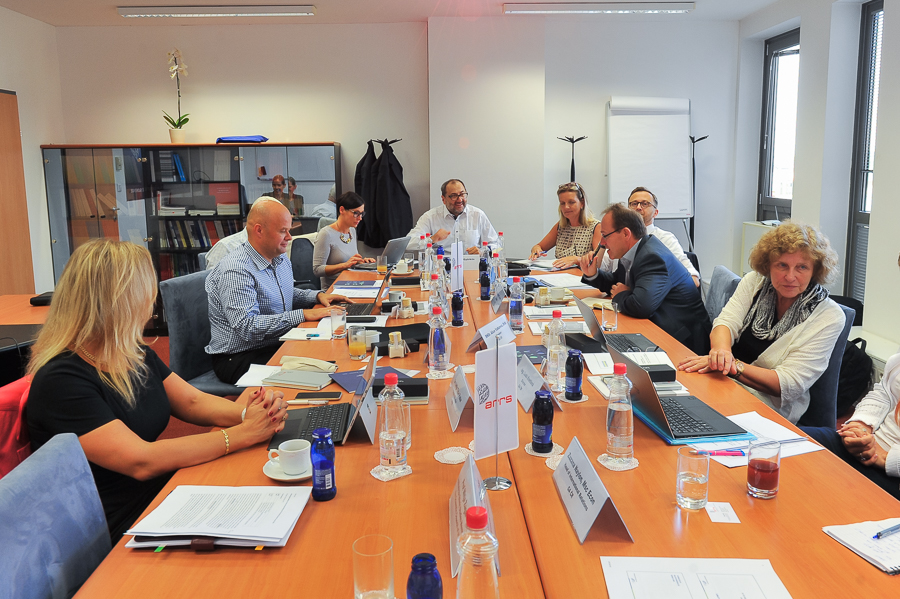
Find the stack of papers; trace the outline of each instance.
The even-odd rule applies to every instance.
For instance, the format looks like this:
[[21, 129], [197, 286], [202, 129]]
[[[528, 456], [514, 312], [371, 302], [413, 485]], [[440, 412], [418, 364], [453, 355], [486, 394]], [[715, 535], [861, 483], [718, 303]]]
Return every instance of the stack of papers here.
[[254, 547], [259, 546], [284, 547], [311, 494], [311, 487], [228, 487], [183, 485], [175, 488], [157, 508], [125, 533], [136, 537], [125, 545], [130, 548], [189, 545], [193, 538], [202, 537], [213, 538], [215, 544]]
[[[733, 422], [755, 436], [759, 440], [773, 440], [778, 441], [782, 444], [781, 453], [782, 458], [818, 451], [824, 448], [787, 428], [754, 412], [749, 412], [727, 417]], [[749, 446], [749, 441], [722, 441], [722, 442], [690, 444], [694, 449], [705, 451], [736, 449], [747, 450]], [[730, 468], [749, 465], [747, 456], [709, 456], [714, 460]]]
[[581, 282], [581, 277], [566, 273], [558, 274], [542, 274], [532, 275], [536, 280], [540, 281], [546, 285], [552, 287], [558, 287], [575, 288], [590, 289], [594, 288]]
[[525, 317], [532, 320], [552, 320], [554, 311], [559, 309], [562, 313], [562, 319], [581, 318], [581, 313], [577, 307], [567, 306], [537, 307], [538, 306], [525, 306], [523, 310]]
[[[609, 353], [583, 353], [585, 364], [593, 375], [608, 375], [613, 373], [613, 361]], [[624, 355], [639, 365], [643, 366], [656, 365], [667, 365], [674, 369], [675, 367], [671, 360], [665, 352], [625, 352]]]
[[[564, 323], [566, 333], [578, 333], [589, 334], [590, 332], [584, 321], [575, 321]], [[533, 335], [543, 335], [543, 329], [547, 326], [548, 322], [530, 322], [529, 325], [530, 330]]]
[[873, 538], [875, 534], [893, 526], [900, 525], [900, 518], [891, 518], [880, 521], [869, 521], [856, 524], [823, 527], [824, 532], [883, 571], [892, 574], [900, 573], [900, 533], [878, 539]]

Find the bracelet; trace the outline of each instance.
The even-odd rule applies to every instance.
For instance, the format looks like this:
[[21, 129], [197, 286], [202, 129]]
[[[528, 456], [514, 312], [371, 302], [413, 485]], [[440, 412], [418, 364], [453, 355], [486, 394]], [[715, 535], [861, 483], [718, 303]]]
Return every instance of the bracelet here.
[[225, 442], [225, 455], [228, 455], [230, 451], [230, 442], [229, 437], [225, 429], [221, 429], [224, 436]]
[[241, 421], [244, 422], [246, 414], [247, 408], [245, 407], [242, 412], [241, 417]]

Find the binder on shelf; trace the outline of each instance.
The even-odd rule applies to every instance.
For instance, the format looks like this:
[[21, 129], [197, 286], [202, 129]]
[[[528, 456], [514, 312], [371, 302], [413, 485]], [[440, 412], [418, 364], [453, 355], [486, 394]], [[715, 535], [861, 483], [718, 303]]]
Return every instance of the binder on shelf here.
[[185, 172], [184, 171], [183, 166], [180, 155], [176, 153], [173, 153], [173, 158], [178, 174], [179, 178], [181, 182], [186, 182]]

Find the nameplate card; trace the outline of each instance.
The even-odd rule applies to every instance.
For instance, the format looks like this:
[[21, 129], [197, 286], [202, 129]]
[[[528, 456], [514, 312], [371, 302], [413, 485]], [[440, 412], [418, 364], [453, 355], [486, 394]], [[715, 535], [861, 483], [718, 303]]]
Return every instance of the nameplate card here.
[[480, 328], [476, 334], [473, 340], [467, 348], [466, 353], [479, 349], [489, 348], [515, 342], [515, 335], [509, 325], [506, 315], [501, 316]]
[[463, 256], [466, 256], [462, 241], [457, 241], [452, 245], [451, 268], [451, 291], [455, 292], [464, 288], [463, 263]]
[[538, 390], [543, 389], [551, 393], [554, 399], [553, 404], [558, 411], [564, 410], [555, 395], [552, 393], [549, 386], [544, 378], [526, 355], [522, 355], [519, 359], [517, 366], [517, 398], [520, 404], [526, 413], [530, 411], [535, 398], [535, 394]]
[[480, 255], [474, 255], [464, 254], [463, 261], [464, 271], [479, 271], [479, 265]]
[[[466, 511], [471, 507], [484, 507], [488, 514], [488, 530], [496, 536], [492, 512], [488, 496], [483, 481], [473, 457], [469, 454], [464, 463], [450, 498], [449, 505], [449, 533], [451, 565], [451, 577], [456, 577], [459, 571], [461, 563], [456, 546], [459, 536], [466, 531]], [[500, 575], [499, 552], [495, 561], [498, 574]]]
[[502, 285], [497, 285], [493, 295], [492, 296], [490, 302], [491, 308], [494, 314], [504, 314], [507, 310], [508, 304], [504, 303], [505, 291]]
[[577, 438], [573, 437], [572, 441], [553, 474], [553, 480], [579, 542], [583, 544], [588, 534], [601, 512], [606, 510], [606, 520], [610, 522], [619, 522], [633, 543], [633, 539], [600, 478]]
[[446, 407], [452, 431], [456, 431], [463, 411], [471, 397], [471, 393], [462, 367], [458, 367], [455, 372], [449, 388], [445, 396]]
[[514, 398], [516, 391], [516, 345], [509, 343], [498, 348], [483, 350], [476, 353], [475, 389], [474, 400], [475, 406], [474, 425], [475, 447], [475, 458], [480, 459], [515, 449], [519, 446], [516, 402]]

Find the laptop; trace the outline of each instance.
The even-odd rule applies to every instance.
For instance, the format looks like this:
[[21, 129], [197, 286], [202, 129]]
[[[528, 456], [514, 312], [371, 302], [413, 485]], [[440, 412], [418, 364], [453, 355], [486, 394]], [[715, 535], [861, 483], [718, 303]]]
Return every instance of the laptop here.
[[605, 334], [592, 308], [576, 297], [575, 302], [590, 332], [590, 336], [580, 333], [566, 333], [566, 342], [571, 348], [580, 350], [586, 353], [607, 353], [607, 347], [614, 347], [620, 352], [645, 352], [656, 351], [657, 346], [644, 336], [640, 334]]
[[684, 396], [660, 397], [648, 373], [640, 366], [612, 347], [608, 350], [615, 363], [625, 363], [627, 367], [627, 376], [633, 385], [631, 395], [634, 414], [670, 445], [725, 440], [751, 439], [755, 437], [728, 419], [696, 397], [692, 396]]
[[373, 348], [372, 356], [354, 395], [350, 403], [341, 403], [298, 409], [288, 410], [288, 417], [283, 430], [273, 436], [269, 444], [268, 449], [276, 449], [282, 442], [293, 439], [303, 439], [312, 442], [312, 434], [315, 429], [324, 427], [332, 430], [332, 439], [335, 444], [345, 444], [356, 421], [360, 406], [371, 388], [375, 380], [374, 372], [377, 359], [377, 348]]
[[[370, 315], [375, 306], [382, 297], [386, 286], [390, 278], [391, 271], [391, 267], [389, 266], [374, 301], [370, 303], [352, 303], [346, 305], [346, 312], [348, 317], [355, 316], [366, 316]], [[348, 318], [348, 323], [354, 322]]]
[[[411, 239], [408, 235], [407, 237], [394, 239], [390, 240], [385, 247], [381, 255], [386, 257], [388, 266], [391, 267], [397, 264], [402, 258]], [[377, 264], [373, 263], [361, 263], [354, 266], [354, 270], [377, 270]]]

